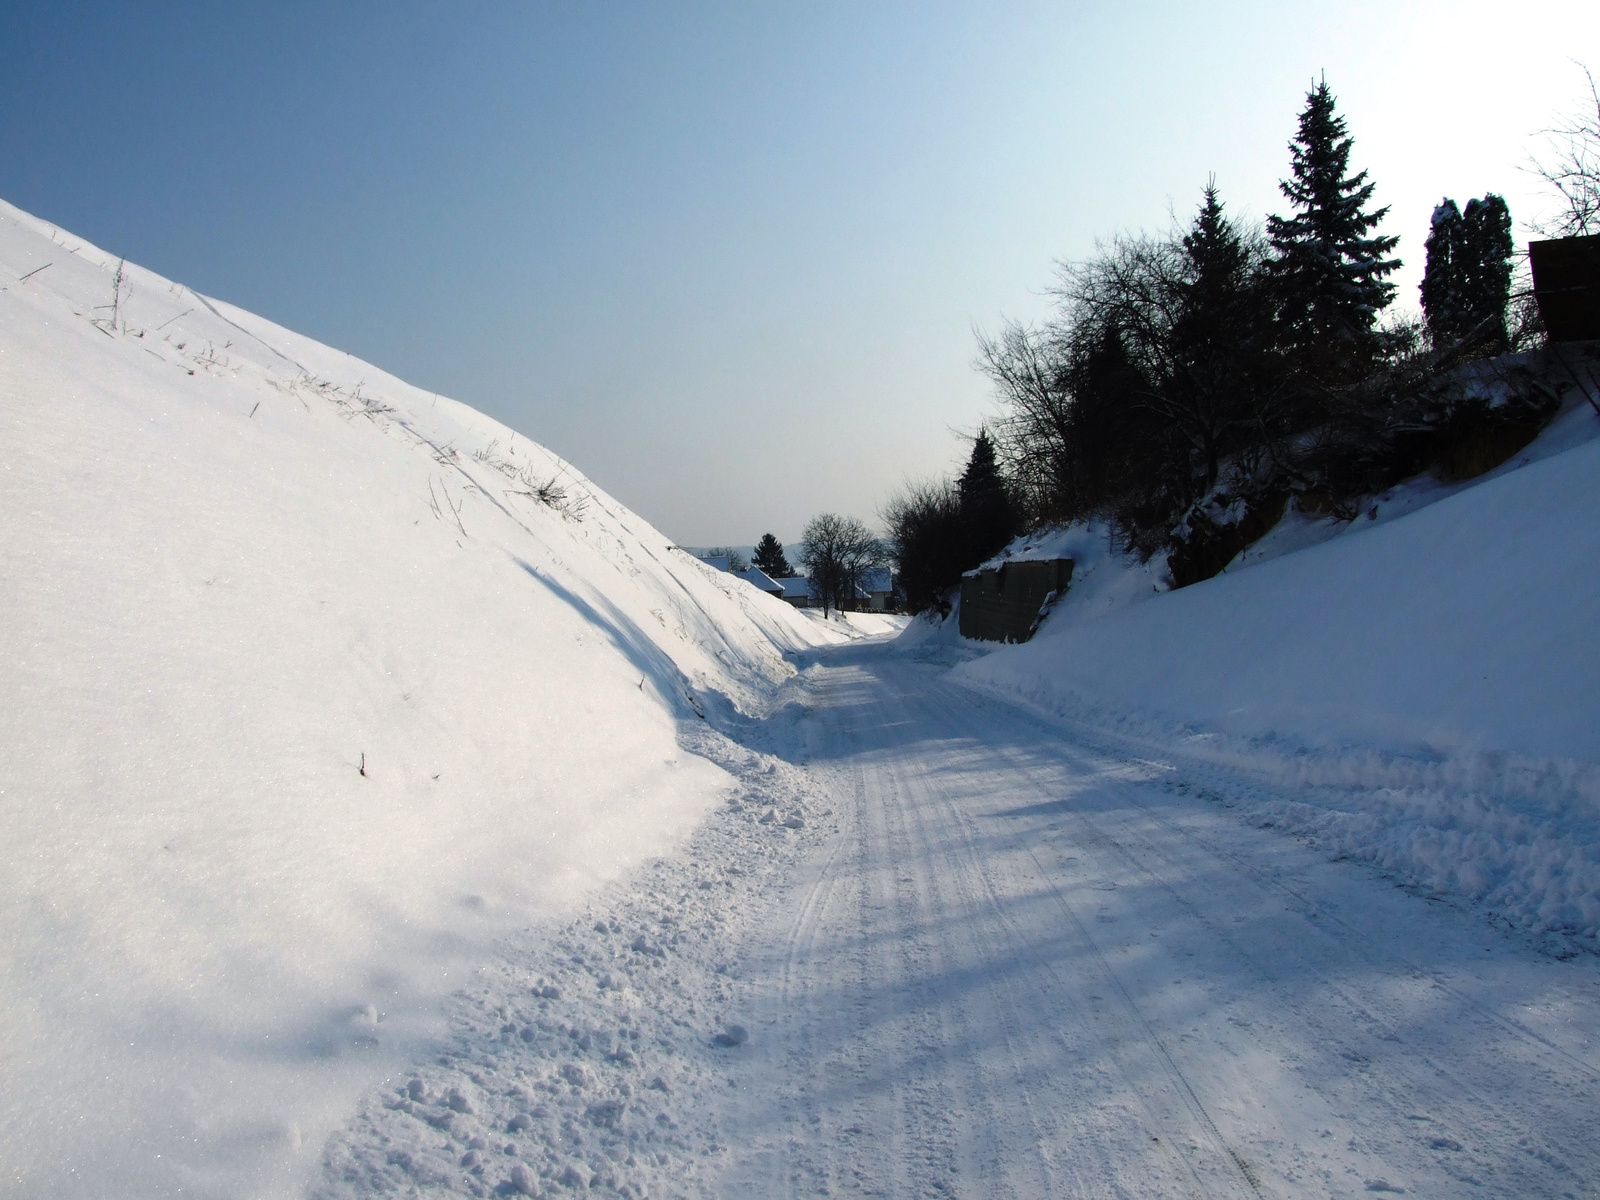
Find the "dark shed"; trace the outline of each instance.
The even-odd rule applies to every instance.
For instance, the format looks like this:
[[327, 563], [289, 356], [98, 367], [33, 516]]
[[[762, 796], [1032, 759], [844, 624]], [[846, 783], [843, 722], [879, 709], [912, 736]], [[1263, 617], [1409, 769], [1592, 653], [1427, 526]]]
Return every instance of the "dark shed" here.
[[1600, 234], [1530, 242], [1529, 252], [1536, 301], [1551, 342], [1562, 342], [1600, 339]]

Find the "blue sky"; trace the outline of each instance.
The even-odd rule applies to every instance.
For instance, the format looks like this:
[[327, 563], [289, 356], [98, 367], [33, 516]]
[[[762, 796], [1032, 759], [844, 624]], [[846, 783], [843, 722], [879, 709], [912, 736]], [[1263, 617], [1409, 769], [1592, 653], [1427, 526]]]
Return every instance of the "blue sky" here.
[[0, 196], [120, 254], [472, 404], [555, 449], [684, 544], [750, 543], [768, 529], [791, 541], [810, 514], [829, 509], [872, 519], [901, 480], [958, 467], [966, 432], [992, 410], [987, 385], [973, 370], [974, 327], [1045, 315], [1053, 261], [1089, 253], [1097, 236], [1187, 217], [1212, 173], [1235, 212], [1258, 216], [1279, 207], [1276, 188], [1306, 86], [1325, 69], [1402, 242], [1404, 300], [1414, 297], [1428, 213], [1439, 197], [1504, 193], [1519, 220], [1534, 215], [1536, 187], [1518, 166], [1583, 85], [1573, 57], [1600, 68], [1600, 5], [1348, 3], [1088, 4], [59, 4], [9, 7], [0, 22]]

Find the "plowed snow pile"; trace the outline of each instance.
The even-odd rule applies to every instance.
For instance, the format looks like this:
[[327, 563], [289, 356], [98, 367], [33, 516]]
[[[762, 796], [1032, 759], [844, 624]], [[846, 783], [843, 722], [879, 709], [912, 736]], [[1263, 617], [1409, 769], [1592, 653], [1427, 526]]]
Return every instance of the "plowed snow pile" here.
[[473, 950], [678, 843], [724, 791], [726, 772], [680, 748], [679, 727], [710, 705], [755, 712], [790, 668], [782, 652], [846, 637], [684, 554], [557, 457], [465, 406], [410, 387], [363, 362], [127, 265], [13, 209], [0, 205], [1, 644], [8, 667], [0, 714], [0, 1189], [14, 1195], [265, 1194], [295, 1189], [358, 1094], [406, 1059]]

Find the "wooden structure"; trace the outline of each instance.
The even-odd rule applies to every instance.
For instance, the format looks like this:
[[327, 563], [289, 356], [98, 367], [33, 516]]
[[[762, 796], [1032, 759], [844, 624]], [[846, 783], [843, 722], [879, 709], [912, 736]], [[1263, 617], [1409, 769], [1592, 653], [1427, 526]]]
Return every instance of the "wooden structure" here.
[[1062, 596], [1069, 586], [1074, 566], [1072, 558], [1030, 561], [1009, 561], [996, 568], [984, 568], [970, 573], [962, 578], [959, 617], [959, 631], [962, 637], [1007, 642], [1025, 642], [1032, 636], [1049, 605]]
[[1536, 301], [1551, 342], [1600, 340], [1600, 235], [1583, 236], [1532, 242], [1528, 246]]

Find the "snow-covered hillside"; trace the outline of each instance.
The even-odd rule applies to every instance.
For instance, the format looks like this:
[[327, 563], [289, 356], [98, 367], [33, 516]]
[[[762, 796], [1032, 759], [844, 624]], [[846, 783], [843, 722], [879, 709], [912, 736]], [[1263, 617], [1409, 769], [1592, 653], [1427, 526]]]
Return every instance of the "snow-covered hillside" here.
[[1405, 882], [1476, 903], [1519, 927], [1570, 936], [1594, 950], [1600, 929], [1600, 481], [1600, 415], [1575, 389], [1561, 417], [1525, 452], [1481, 480], [1446, 487], [1424, 476], [1376, 500], [1367, 513], [1348, 525], [1291, 515], [1218, 578], [1164, 595], [1159, 562], [1141, 565], [1109, 552], [1104, 529], [1078, 527], [1033, 540], [1021, 553], [1079, 559], [1072, 590], [1028, 644], [993, 650], [968, 643], [955, 677], [1077, 722], [1141, 741], [1159, 758], [1179, 753], [1252, 771], [1263, 783], [1258, 819], [1310, 839], [1333, 854], [1375, 862]]
[[[1045, 658], [1078, 687], [1106, 702], [1163, 710], [1237, 732], [1290, 734], [1324, 743], [1359, 743], [1393, 748], [1482, 749], [1600, 762], [1600, 637], [1600, 588], [1600, 416], [1579, 400], [1531, 453], [1494, 477], [1414, 508], [1414, 492], [1433, 490], [1429, 480], [1401, 490], [1348, 526], [1291, 515], [1232, 571], [1168, 596], [1152, 597], [1149, 567], [1090, 573], [1084, 590], [1112, 591], [1101, 579], [1138, 580], [1138, 596], [1154, 601], [1120, 608], [1086, 630], [1094, 601], [1061, 605], [1028, 651], [995, 655], [978, 673], [998, 680], [1011, 662]], [[1336, 532], [1341, 535], [1298, 550], [1294, 544]]]
[[11, 208], [0, 205], [0, 492], [0, 641], [9, 670], [0, 698], [0, 1140], [7, 1195], [261, 1195], [293, 1190], [356, 1095], [407, 1058], [476, 948], [676, 843], [721, 794], [724, 772], [680, 748], [680, 725], [706, 711], [754, 710], [791, 669], [782, 653], [848, 636], [695, 561], [557, 457], [473, 410], [129, 264]]

